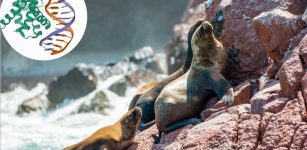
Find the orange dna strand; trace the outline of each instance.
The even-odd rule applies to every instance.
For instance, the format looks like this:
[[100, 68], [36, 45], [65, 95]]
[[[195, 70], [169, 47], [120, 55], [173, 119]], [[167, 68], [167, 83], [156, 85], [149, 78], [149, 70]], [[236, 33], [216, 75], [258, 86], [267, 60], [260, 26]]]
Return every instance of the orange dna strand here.
[[45, 7], [46, 12], [56, 23], [55, 31], [54, 31], [47, 36], [41, 40], [39, 44], [47, 51], [51, 51], [51, 55], [54, 55], [63, 52], [68, 46], [72, 40], [74, 36], [74, 32], [71, 26], [75, 20], [75, 11], [73, 7], [67, 2], [64, 0], [49, 0]]

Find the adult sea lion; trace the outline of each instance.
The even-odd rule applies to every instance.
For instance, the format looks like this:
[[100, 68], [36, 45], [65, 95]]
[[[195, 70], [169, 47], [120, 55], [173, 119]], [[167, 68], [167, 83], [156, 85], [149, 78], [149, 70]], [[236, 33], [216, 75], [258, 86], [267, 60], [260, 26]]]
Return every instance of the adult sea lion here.
[[233, 89], [222, 74], [225, 68], [228, 57], [227, 54], [222, 45], [215, 37], [213, 33], [213, 26], [207, 21], [201, 21], [201, 25], [197, 28], [192, 37], [191, 44], [193, 53], [193, 57], [190, 69], [182, 76], [166, 85], [161, 92], [155, 103], [155, 120], [159, 133], [159, 138], [156, 138], [156, 143], [159, 142], [162, 132], [166, 133], [189, 124], [195, 124], [200, 122], [200, 119], [193, 119], [192, 117], [198, 116], [203, 109], [207, 101], [211, 98], [215, 96], [222, 99], [227, 104], [232, 104], [234, 100]]
[[129, 110], [135, 107], [140, 107], [142, 110], [143, 116], [140, 122], [138, 130], [142, 130], [146, 129], [149, 127], [154, 124], [155, 119], [154, 104], [161, 91], [167, 84], [176, 79], [184, 74], [189, 70], [191, 63], [193, 55], [191, 42], [192, 36], [196, 29], [201, 25], [202, 21], [199, 21], [193, 25], [189, 31], [188, 36], [188, 50], [185, 62], [183, 66], [178, 70], [172, 74], [170, 75], [165, 79], [159, 82], [151, 83], [147, 84], [147, 89], [142, 92], [137, 93], [132, 99], [131, 104], [130, 102]]
[[78, 143], [73, 145], [63, 149], [66, 150], [121, 150], [126, 148], [132, 143], [140, 120], [142, 116], [142, 113], [140, 108], [137, 107], [130, 110], [119, 119], [115, 124], [101, 128], [93, 134], [84, 140]]

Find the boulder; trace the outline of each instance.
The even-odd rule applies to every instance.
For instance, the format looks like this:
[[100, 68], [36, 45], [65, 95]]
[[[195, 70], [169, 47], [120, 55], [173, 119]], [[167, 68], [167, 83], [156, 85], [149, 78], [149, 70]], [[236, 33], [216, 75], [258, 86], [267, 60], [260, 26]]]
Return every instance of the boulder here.
[[166, 73], [170, 74], [178, 70], [184, 63], [186, 59], [187, 52], [188, 46], [187, 39], [187, 35], [189, 31], [189, 30], [192, 25], [184, 24], [177, 24], [179, 25], [175, 25], [173, 29], [173, 37], [170, 43], [166, 46], [165, 50], [167, 63], [168, 72]]
[[307, 105], [307, 72], [306, 72], [302, 79], [301, 83], [302, 89], [302, 93], [304, 98], [306, 102]]
[[273, 149], [280, 148], [289, 149], [292, 142], [292, 138], [294, 135], [296, 131], [302, 123], [302, 117], [300, 112], [300, 108], [298, 100], [295, 99], [288, 102], [282, 111], [278, 113], [271, 116], [270, 118], [264, 134], [263, 137], [261, 145], [261, 149]]
[[284, 107], [288, 101], [290, 99], [283, 97], [279, 97], [281, 98], [278, 98], [268, 103], [263, 106], [263, 112], [277, 113], [281, 111]]
[[[281, 27], [287, 33], [291, 33], [286, 36], [283, 35], [279, 37], [275, 36], [277, 38], [286, 40], [290, 38], [302, 29], [302, 21], [299, 16], [306, 10], [307, 2], [303, 0], [297, 0], [293, 1], [289, 0], [278, 0], [274, 1], [262, 0], [249, 1], [241, 0], [234, 1], [230, 0], [207, 0], [204, 2], [200, 0], [194, 0], [189, 3], [182, 19], [182, 22], [174, 27], [174, 33], [171, 42], [166, 46], [166, 50], [168, 67], [168, 73], [171, 73], [175, 71], [184, 63], [187, 49], [186, 37], [189, 29], [198, 19], [205, 18], [208, 20], [213, 22], [219, 18], [223, 18], [224, 22], [221, 27], [219, 27], [220, 36], [219, 38], [223, 44], [226, 50], [231, 51], [234, 49], [239, 50], [238, 59], [240, 62], [240, 68], [234, 67], [232, 70], [232, 75], [229, 77], [236, 83], [242, 82], [246, 79], [261, 76], [264, 71], [264, 69], [268, 63], [266, 49], [262, 47], [261, 41], [258, 37], [254, 28], [253, 19], [264, 12], [272, 12], [274, 18], [266, 17], [263, 23], [267, 23], [271, 22], [276, 23], [268, 27], [269, 31], [274, 31], [274, 35], [281, 33], [279, 28], [275, 30], [275, 27]], [[277, 44], [283, 44], [282, 41], [277, 41]], [[288, 13], [295, 18], [286, 16]], [[278, 69], [274, 70], [271, 74], [275, 73]], [[292, 31], [296, 32], [292, 35]], [[283, 20], [285, 21], [280, 21], [279, 19]], [[289, 25], [295, 25], [293, 26], [287, 26]]]
[[81, 104], [78, 110], [79, 113], [88, 112], [94, 112], [99, 113], [103, 115], [106, 115], [106, 109], [111, 107], [110, 102], [110, 101], [107, 96], [103, 91], [99, 91], [92, 99]]
[[26, 100], [19, 105], [18, 108], [17, 115], [22, 115], [32, 113], [30, 112], [42, 111], [46, 110], [48, 107], [49, 103], [47, 98], [46, 95], [42, 94], [39, 95], [34, 97]]
[[270, 119], [273, 115], [273, 113], [268, 112], [264, 112], [264, 114], [262, 116], [260, 124], [260, 134], [261, 134], [260, 136], [262, 139], [264, 134]]
[[293, 137], [293, 142], [291, 144], [290, 149], [294, 149], [292, 150], [296, 149], [299, 150], [300, 148], [300, 150], [307, 147], [307, 125], [303, 125], [299, 127], [296, 131], [294, 136]]
[[252, 150], [256, 148], [258, 144], [259, 132], [260, 119], [261, 119], [260, 115], [256, 114], [248, 114], [244, 113], [240, 115], [238, 129], [238, 139], [236, 149]]
[[305, 71], [302, 65], [302, 63], [298, 54], [298, 52], [294, 52], [299, 50], [300, 49], [296, 48], [293, 53], [293, 54], [289, 59], [285, 61], [281, 67], [280, 72], [279, 78], [280, 82], [281, 90], [281, 95], [284, 96], [291, 98], [295, 98], [296, 97], [296, 93], [300, 90], [301, 86], [301, 81], [305, 73]]
[[125, 96], [127, 88], [128, 88], [129, 83], [126, 82], [128, 81], [124, 78], [125, 79], [122, 79], [112, 84], [109, 88], [109, 90], [113, 91], [115, 93], [120, 96]]
[[300, 42], [299, 47], [300, 51], [300, 55], [302, 58], [305, 70], [307, 67], [306, 63], [307, 65], [307, 31], [306, 29], [303, 31], [301, 31], [305, 33], [305, 35], [301, 41]]
[[133, 86], [138, 87], [143, 85], [144, 84], [149, 82], [154, 81], [161, 79], [158, 75], [159, 74], [157, 74], [150, 70], [146, 69], [139, 69], [133, 72], [126, 78], [128, 84], [129, 82], [130, 86]]
[[307, 122], [307, 104], [303, 97], [302, 92], [298, 92], [297, 94], [297, 98], [300, 105], [301, 110], [301, 114], [304, 121]]
[[307, 8], [306, 8], [302, 16], [302, 20], [307, 24]]
[[275, 81], [274, 83], [261, 90], [254, 95], [251, 99], [250, 101], [251, 107], [251, 112], [254, 113], [259, 114], [263, 114], [265, 110], [264, 111], [264, 106], [267, 104], [280, 97], [279, 95], [280, 89], [280, 85], [278, 81]]
[[97, 78], [96, 75], [92, 69], [80, 65], [75, 67], [66, 74], [58, 77], [57, 79], [52, 81], [49, 85], [48, 87], [49, 91], [47, 96], [50, 102], [50, 107], [53, 108], [60, 104], [66, 99], [76, 99], [80, 97], [84, 96], [96, 89], [97, 82]]
[[168, 150], [175, 149], [232, 149], [236, 146], [235, 142], [237, 139], [237, 128], [239, 120], [239, 115], [237, 110], [234, 109], [226, 111], [225, 113], [216, 114], [207, 121], [194, 126], [190, 125], [163, 135], [161, 140], [159, 144], [153, 144], [153, 140], [151, 136], [158, 133], [156, 127], [154, 126], [142, 132], [135, 137], [135, 143], [131, 145], [128, 149], [170, 149]]
[[253, 24], [258, 38], [260, 42], [264, 48], [267, 52], [269, 58], [273, 60], [273, 62], [280, 62], [276, 65], [280, 65], [281, 60], [283, 59], [282, 55], [284, 54], [284, 50], [279, 51], [278, 47], [294, 36], [300, 32], [303, 27], [303, 23], [300, 17], [300, 15], [295, 15], [287, 11], [280, 9], [274, 9], [269, 11], [260, 14], [253, 19]]
[[164, 65], [163, 64], [165, 63], [165, 59], [166, 59], [164, 54], [156, 54], [154, 57], [146, 62], [145, 67], [146, 68], [158, 74], [166, 74], [166, 69]]

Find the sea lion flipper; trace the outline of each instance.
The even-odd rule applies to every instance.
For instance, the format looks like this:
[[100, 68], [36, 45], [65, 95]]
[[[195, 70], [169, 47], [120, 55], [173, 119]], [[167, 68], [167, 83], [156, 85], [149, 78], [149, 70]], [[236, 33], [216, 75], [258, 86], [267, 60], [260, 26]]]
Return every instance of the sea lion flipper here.
[[198, 118], [190, 118], [188, 119], [176, 122], [175, 123], [170, 125], [165, 128], [163, 132], [166, 133], [168, 133], [179, 128], [181, 128], [188, 125], [195, 125], [200, 123], [204, 121], [203, 120]]
[[138, 128], [141, 132], [142, 131], [150, 127], [155, 124], [155, 120], [153, 120], [147, 123], [145, 123], [141, 121], [139, 124]]
[[154, 144], [159, 144], [162, 136], [162, 131], [159, 131], [158, 136], [153, 134], [152, 137], [154, 140]]
[[142, 94], [136, 94], [132, 99], [129, 106], [128, 111], [132, 109], [136, 106], [137, 101], [140, 97]]
[[224, 103], [230, 106], [230, 104], [231, 106], [234, 101], [234, 99], [233, 88], [229, 88], [226, 93], [222, 98], [222, 101], [224, 101]]
[[233, 93], [233, 89], [229, 83], [224, 77], [221, 73], [215, 71], [207, 70], [203, 72], [203, 75], [205, 80], [205, 84], [209, 85], [207, 87], [215, 93], [219, 99], [221, 99], [226, 103], [224, 104], [230, 105], [233, 103], [234, 99]]

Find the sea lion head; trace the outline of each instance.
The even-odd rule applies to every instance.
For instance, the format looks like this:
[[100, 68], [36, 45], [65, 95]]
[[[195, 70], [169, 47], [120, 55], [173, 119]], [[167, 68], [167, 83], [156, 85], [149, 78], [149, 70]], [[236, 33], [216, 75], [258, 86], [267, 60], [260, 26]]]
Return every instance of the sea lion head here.
[[142, 112], [140, 108], [138, 107], [136, 107], [130, 110], [121, 118], [120, 122], [121, 124], [126, 126], [127, 125], [134, 125], [132, 126], [138, 125], [140, 120], [142, 117]]
[[192, 49], [193, 53], [192, 67], [195, 69], [201, 69], [208, 68], [222, 70], [221, 68], [224, 68], [224, 60], [226, 60], [224, 52], [222, 44], [215, 38], [213, 31], [213, 27], [211, 23], [207, 21], [201, 19], [201, 23], [195, 31], [192, 37], [191, 44]]
[[213, 27], [211, 23], [207, 21], [203, 20], [200, 26], [198, 26], [198, 27], [194, 33], [192, 37], [192, 41], [191, 42], [193, 48], [198, 47], [195, 49], [199, 49], [206, 48], [207, 45], [213, 41], [214, 41], [215, 38], [213, 32]]
[[140, 108], [138, 107], [136, 107], [130, 110], [120, 119], [119, 123], [120, 123], [123, 135], [123, 139], [129, 139], [134, 138], [136, 132], [140, 121], [142, 117], [142, 112]]

